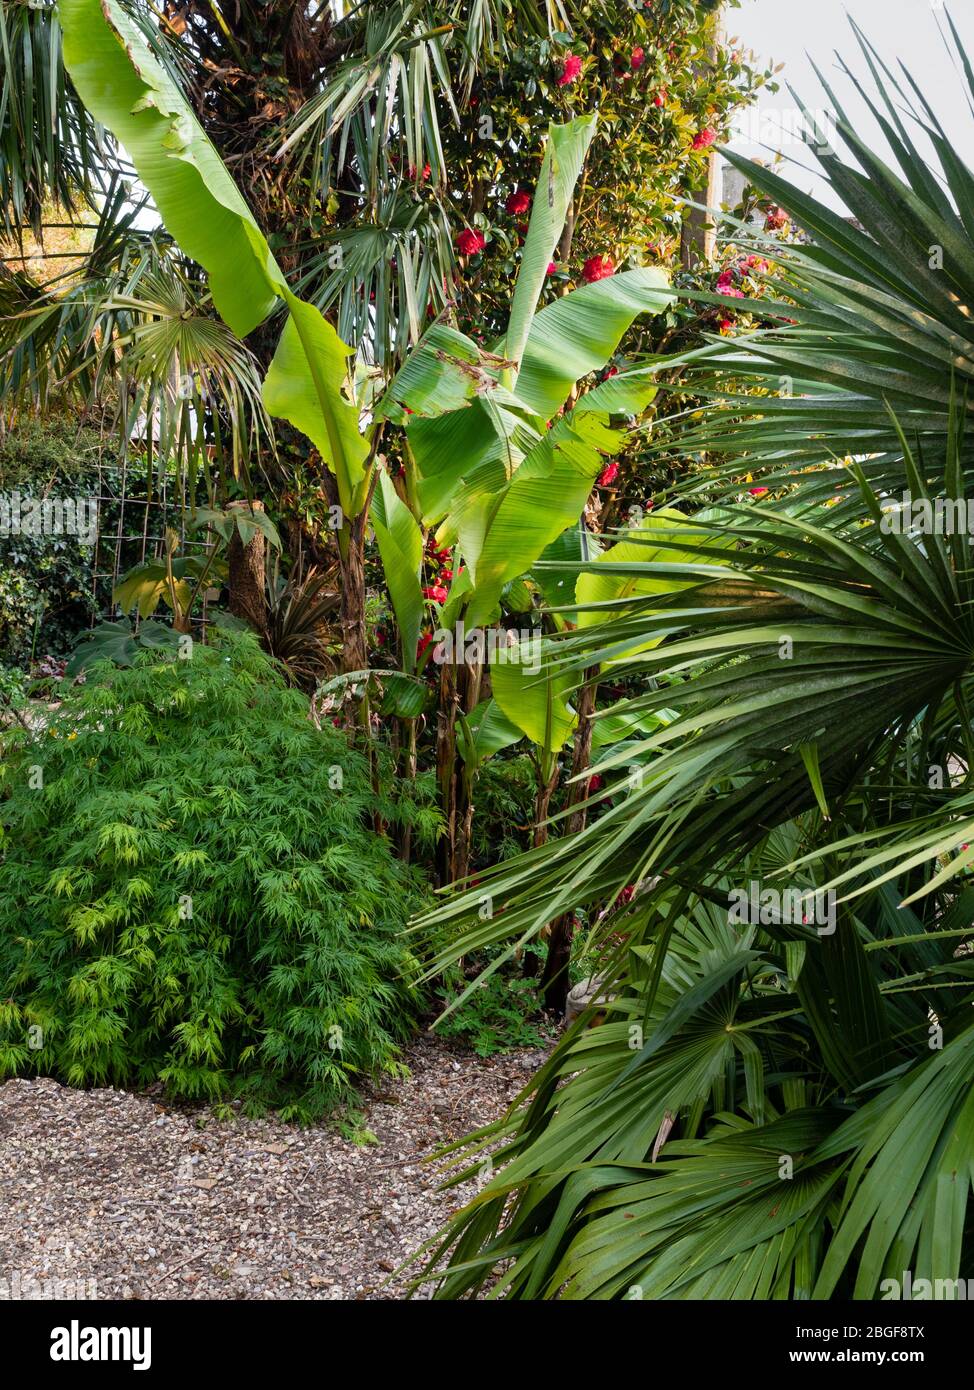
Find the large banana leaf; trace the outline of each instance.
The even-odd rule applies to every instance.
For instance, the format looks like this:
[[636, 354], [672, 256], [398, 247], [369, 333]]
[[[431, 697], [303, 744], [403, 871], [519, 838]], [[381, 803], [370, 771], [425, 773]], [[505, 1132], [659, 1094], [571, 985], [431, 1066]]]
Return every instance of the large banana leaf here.
[[118, 0], [61, 0], [59, 10], [64, 33], [64, 59], [72, 80], [89, 111], [116, 136], [129, 155], [143, 183], [150, 190], [166, 226], [183, 249], [208, 271], [214, 302], [222, 317], [239, 337], [247, 334], [272, 312], [285, 281], [251, 212], [178, 87], [151, 51], [144, 35]]
[[475, 586], [467, 614], [472, 625], [490, 621], [498, 606], [500, 593], [506, 583], [529, 570], [542, 553], [563, 531], [575, 524], [607, 455], [615, 451], [619, 436], [594, 415], [562, 418], [526, 455], [511, 480], [497, 493], [468, 488], [451, 515]]
[[524, 730], [507, 718], [496, 699], [492, 698], [481, 702], [467, 718], [467, 725], [472, 734], [473, 752], [479, 763], [493, 754], [517, 743], [524, 737]]
[[[658, 267], [624, 271], [556, 299], [539, 311], [531, 322], [516, 388], [517, 397], [541, 420], [547, 421], [558, 411], [580, 379], [604, 366], [638, 315], [662, 313], [673, 300], [667, 273]], [[647, 372], [636, 377], [626, 376], [621, 383], [612, 378], [601, 396], [588, 406], [609, 412], [626, 408], [628, 401], [640, 410], [652, 397], [654, 388]]]
[[[648, 269], [623, 273], [575, 291], [537, 313], [530, 326], [519, 381], [513, 392], [504, 387], [503, 374], [509, 359], [482, 351], [464, 335], [438, 327], [431, 329], [387, 391], [379, 413], [405, 422], [410, 449], [417, 465], [419, 497], [427, 522], [446, 522], [446, 533], [457, 534], [449, 509], [463, 506], [472, 494], [496, 493], [513, 475], [583, 376], [604, 366], [639, 313], [660, 313], [672, 299], [664, 271]], [[578, 414], [635, 414], [645, 408], [656, 392], [653, 372], [643, 369], [619, 374], [581, 396], [574, 406]]]
[[270, 413], [286, 419], [310, 438], [337, 480], [340, 503], [347, 518], [357, 516], [365, 502], [367, 487], [366, 463], [370, 452], [368, 443], [359, 430], [358, 409], [343, 391], [348, 378], [347, 363], [350, 350], [316, 308], [297, 299], [285, 288], [284, 297], [290, 312], [264, 383], [264, 401]]
[[[418, 492], [424, 520], [429, 523], [442, 523], [461, 489], [496, 492], [508, 481], [523, 458], [539, 439], [538, 431], [520, 414], [488, 397], [475, 398], [468, 408], [457, 410], [434, 419], [419, 419], [408, 424], [408, 444], [418, 469]], [[449, 522], [440, 532], [445, 537], [455, 533], [455, 527]]]
[[86, 106], [124, 145], [174, 239], [207, 271], [214, 304], [231, 329], [241, 337], [256, 328], [283, 300], [289, 315], [263, 391], [268, 410], [288, 420], [310, 437], [337, 478], [342, 509], [349, 518], [359, 513], [368, 492], [364, 466], [370, 448], [358, 431], [358, 412], [344, 394], [348, 350], [318, 310], [293, 296], [253, 215], [179, 89], [152, 52], [144, 35], [117, 0], [65, 0], [61, 7], [65, 63]]
[[558, 752], [570, 738], [576, 723], [576, 716], [568, 701], [571, 683], [568, 677], [541, 667], [541, 641], [539, 637], [511, 643], [491, 664], [491, 682], [495, 702], [506, 719], [546, 753]]
[[529, 341], [538, 300], [545, 282], [549, 265], [561, 236], [577, 182], [598, 122], [595, 115], [578, 118], [563, 126], [551, 125], [538, 183], [532, 206], [528, 232], [523, 249], [521, 265], [512, 301], [504, 354], [514, 365], [515, 379]]
[[[590, 627], [611, 616], [624, 617], [628, 611], [621, 602], [630, 595], [669, 594], [694, 582], [674, 580], [671, 574], [655, 578], [647, 567], [653, 564], [678, 564], [683, 562], [684, 552], [666, 547], [666, 539], [677, 527], [677, 537], [688, 530], [683, 514], [665, 508], [648, 514], [629, 535], [607, 549], [587, 571], [579, 574], [576, 581], [577, 623], [580, 628]], [[661, 634], [638, 646], [636, 650], [647, 650], [665, 639]], [[639, 573], [620, 573], [620, 566], [637, 565]], [[610, 605], [609, 610], [599, 605]]]
[[581, 517], [576, 525], [565, 530], [544, 550], [530, 573], [531, 580], [535, 583], [552, 613], [552, 620], [558, 628], [564, 628], [568, 622], [577, 622], [577, 617], [568, 607], [574, 599], [579, 565], [597, 559], [602, 552], [603, 544], [601, 538], [587, 528]]

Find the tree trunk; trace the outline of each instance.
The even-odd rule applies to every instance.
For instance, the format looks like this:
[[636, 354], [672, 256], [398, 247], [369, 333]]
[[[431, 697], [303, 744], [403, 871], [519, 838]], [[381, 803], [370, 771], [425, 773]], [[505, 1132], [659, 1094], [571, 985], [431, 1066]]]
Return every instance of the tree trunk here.
[[[685, 209], [681, 233], [681, 262], [684, 268], [692, 270], [700, 264], [709, 265], [713, 258], [716, 247], [716, 227], [707, 213], [696, 208]], [[716, 154], [712, 150], [707, 159], [706, 172], [700, 186], [689, 189], [687, 194], [696, 202], [703, 203], [706, 208], [719, 208], [721, 200], [720, 179]], [[715, 64], [721, 38], [722, 24], [719, 14], [714, 14], [711, 37], [707, 47], [706, 64]], [[702, 65], [696, 65], [698, 72]]]
[[[544, 1006], [559, 1015], [564, 1014], [570, 985], [569, 968], [575, 915], [569, 911], [552, 924], [549, 939], [549, 948], [541, 983]], [[582, 687], [578, 702], [578, 725], [575, 736], [572, 769], [573, 779], [583, 773], [590, 765], [593, 728], [591, 716], [595, 711], [598, 668], [591, 668], [585, 673], [587, 683]], [[569, 807], [573, 808], [566, 822], [566, 835], [578, 834], [585, 826], [587, 815], [584, 805], [579, 806], [587, 797], [588, 781], [571, 781], [569, 788]]]
[[343, 642], [342, 665], [344, 672], [361, 671], [368, 668], [365, 610], [364, 540], [368, 513], [363, 509], [359, 516], [348, 523], [347, 543], [340, 559], [340, 620]]
[[[531, 846], [538, 849], [548, 841], [548, 826], [546, 822], [552, 796], [558, 784], [559, 774], [557, 755], [553, 755], [553, 766], [550, 774], [546, 780], [544, 770], [544, 753], [539, 758], [539, 781], [534, 810], [534, 827]], [[541, 975], [543, 966], [541, 956], [527, 951], [523, 961], [523, 974], [527, 977], [537, 977]], [[538, 942], [545, 938], [546, 933], [543, 929]]]
[[[228, 567], [229, 611], [252, 626], [262, 638], [266, 636], [267, 624], [267, 608], [265, 575], [266, 545], [264, 534], [258, 530], [247, 546], [242, 543], [239, 533], [234, 529], [227, 552]], [[252, 509], [247, 502], [232, 502], [227, 509], [248, 512]], [[253, 511], [263, 511], [263, 503], [255, 500], [253, 504]]]
[[437, 715], [437, 734], [436, 757], [437, 779], [440, 790], [445, 826], [439, 845], [439, 886], [443, 887], [451, 882], [455, 863], [457, 812], [456, 799], [456, 722], [457, 708], [456, 667], [445, 660], [440, 667], [439, 697]]
[[[464, 878], [469, 874], [474, 809], [472, 779], [463, 764], [457, 760], [454, 774], [456, 785], [455, 798], [457, 810], [455, 842], [452, 871], [452, 882]], [[471, 714], [479, 702], [483, 673], [483, 664], [479, 662], [465, 663], [460, 668], [460, 685], [459, 700], [465, 715]]]

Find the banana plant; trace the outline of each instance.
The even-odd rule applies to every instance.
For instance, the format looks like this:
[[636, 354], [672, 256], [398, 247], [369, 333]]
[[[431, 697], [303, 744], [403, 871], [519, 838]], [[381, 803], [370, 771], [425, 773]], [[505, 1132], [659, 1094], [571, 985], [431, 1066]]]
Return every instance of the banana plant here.
[[[594, 116], [551, 127], [504, 342], [488, 354], [457, 332], [437, 324], [409, 360], [364, 431], [348, 378], [350, 351], [318, 309], [293, 294], [247, 204], [173, 81], [118, 0], [64, 0], [64, 59], [83, 102], [125, 147], [173, 237], [207, 272], [214, 306], [234, 333], [244, 337], [280, 308], [287, 316], [261, 392], [268, 413], [285, 419], [312, 441], [333, 479], [339, 517], [345, 661], [351, 671], [368, 669], [364, 624], [364, 546], [367, 512], [376, 484], [377, 443], [385, 420], [413, 422], [407, 432], [414, 487], [426, 523], [439, 522], [439, 539], [459, 542], [471, 583], [464, 610], [471, 625], [495, 619], [504, 586], [523, 573], [579, 517], [595, 477], [619, 441], [609, 419], [627, 390], [632, 409], [644, 407], [654, 388], [645, 372], [578, 408], [575, 397], [580, 379], [603, 367], [637, 314], [662, 310], [670, 300], [663, 272], [641, 269], [577, 290], [537, 312], [537, 305], [595, 128]], [[388, 558], [393, 599], [410, 635], [416, 627], [415, 583], [409, 574], [416, 544], [389, 487], [381, 483], [377, 539]]]
[[179, 533], [171, 527], [166, 529], [163, 557], [145, 561], [132, 568], [117, 584], [113, 592], [113, 602], [126, 614], [136, 608], [142, 619], [148, 619], [155, 613], [160, 603], [166, 604], [173, 613], [173, 630], [183, 634], [191, 632], [191, 615], [193, 607], [206, 586], [226, 578], [226, 565], [217, 558], [220, 547], [214, 543], [208, 554], [181, 556], [177, 554], [180, 543]]
[[117, 0], [64, 0], [60, 10], [65, 63], [79, 96], [91, 114], [124, 146], [142, 183], [148, 189], [171, 236], [206, 271], [214, 307], [235, 335], [245, 337], [279, 309], [286, 313], [277, 348], [263, 383], [263, 401], [270, 414], [288, 421], [310, 439], [334, 482], [339, 524], [336, 531], [347, 582], [342, 586], [347, 658], [353, 667], [366, 666], [361, 548], [364, 543], [364, 514], [372, 486], [375, 457], [373, 432], [359, 429], [359, 410], [349, 393], [348, 362], [351, 352], [319, 310], [293, 294], [247, 204], [175, 82], [151, 50], [144, 34]]
[[[422, 524], [435, 528], [439, 544], [454, 546], [464, 568], [462, 582], [455, 582], [439, 621], [463, 621], [468, 631], [499, 622], [503, 596], [564, 533], [577, 526], [595, 479], [624, 437], [611, 420], [643, 411], [655, 392], [654, 380], [646, 369], [625, 373], [585, 392], [582, 382], [604, 367], [639, 314], [660, 312], [672, 300], [663, 271], [639, 268], [573, 291], [538, 309], [548, 269], [559, 241], [596, 125], [594, 116], [550, 127], [505, 337], [486, 350], [448, 324], [433, 325], [389, 386], [376, 415], [404, 426], [407, 444], [407, 490]], [[487, 717], [486, 701], [479, 701], [482, 662], [459, 666], [459, 689], [448, 671], [441, 673], [441, 700], [455, 708], [441, 715], [438, 759], [450, 825], [460, 840], [453, 867], [467, 863], [463, 826], [469, 827], [470, 782], [479, 756], [472, 726]], [[539, 767], [539, 818], [543, 820], [555, 779], [557, 755], [572, 732], [573, 718], [554, 679], [524, 681], [510, 662], [492, 667], [493, 699], [508, 722], [532, 739]], [[462, 768], [457, 769], [454, 740], [459, 713]]]
[[272, 521], [262, 511], [239, 508], [228, 509], [200, 508], [189, 521], [192, 529], [206, 528], [212, 533], [208, 553], [179, 556], [180, 536], [175, 529], [167, 527], [162, 557], [144, 561], [130, 569], [114, 588], [113, 600], [126, 614], [135, 607], [143, 620], [150, 618], [162, 601], [172, 610], [174, 630], [189, 633], [192, 609], [207, 584], [216, 587], [227, 578], [227, 565], [219, 556], [235, 535], [245, 547], [260, 533], [274, 549], [280, 550], [280, 538]]

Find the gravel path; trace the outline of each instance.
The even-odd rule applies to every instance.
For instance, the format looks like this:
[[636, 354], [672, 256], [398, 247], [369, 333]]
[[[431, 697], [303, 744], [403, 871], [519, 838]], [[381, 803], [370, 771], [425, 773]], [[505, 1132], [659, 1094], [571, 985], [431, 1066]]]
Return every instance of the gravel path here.
[[208, 1111], [166, 1107], [151, 1096], [111, 1090], [75, 1091], [48, 1079], [9, 1081], [0, 1087], [0, 1296], [198, 1299], [362, 1299], [402, 1297], [408, 1275], [389, 1277], [472, 1193], [472, 1184], [437, 1193], [435, 1170], [421, 1159], [437, 1146], [495, 1118], [517, 1094], [545, 1054], [522, 1051], [484, 1061], [443, 1042], [423, 1038], [405, 1052], [412, 1076], [377, 1089], [368, 1100], [364, 1123], [379, 1142], [360, 1146], [323, 1127], [302, 1130], [269, 1120], [216, 1121]]

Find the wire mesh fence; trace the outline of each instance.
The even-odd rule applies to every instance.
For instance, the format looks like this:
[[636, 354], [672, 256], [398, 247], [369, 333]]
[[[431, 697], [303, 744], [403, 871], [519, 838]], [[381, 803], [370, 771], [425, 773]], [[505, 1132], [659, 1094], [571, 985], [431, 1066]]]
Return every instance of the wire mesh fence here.
[[[179, 553], [185, 556], [208, 551], [207, 532], [197, 534], [187, 529], [189, 506], [184, 480], [171, 472], [153, 469], [144, 457], [99, 460], [93, 480], [96, 486], [97, 526], [91, 561], [91, 627], [99, 620], [121, 616], [113, 597], [120, 579], [136, 565], [164, 556], [168, 531], [175, 531], [179, 538]], [[203, 626], [207, 623], [207, 601], [204, 593], [202, 612], [194, 616], [194, 622]]]

